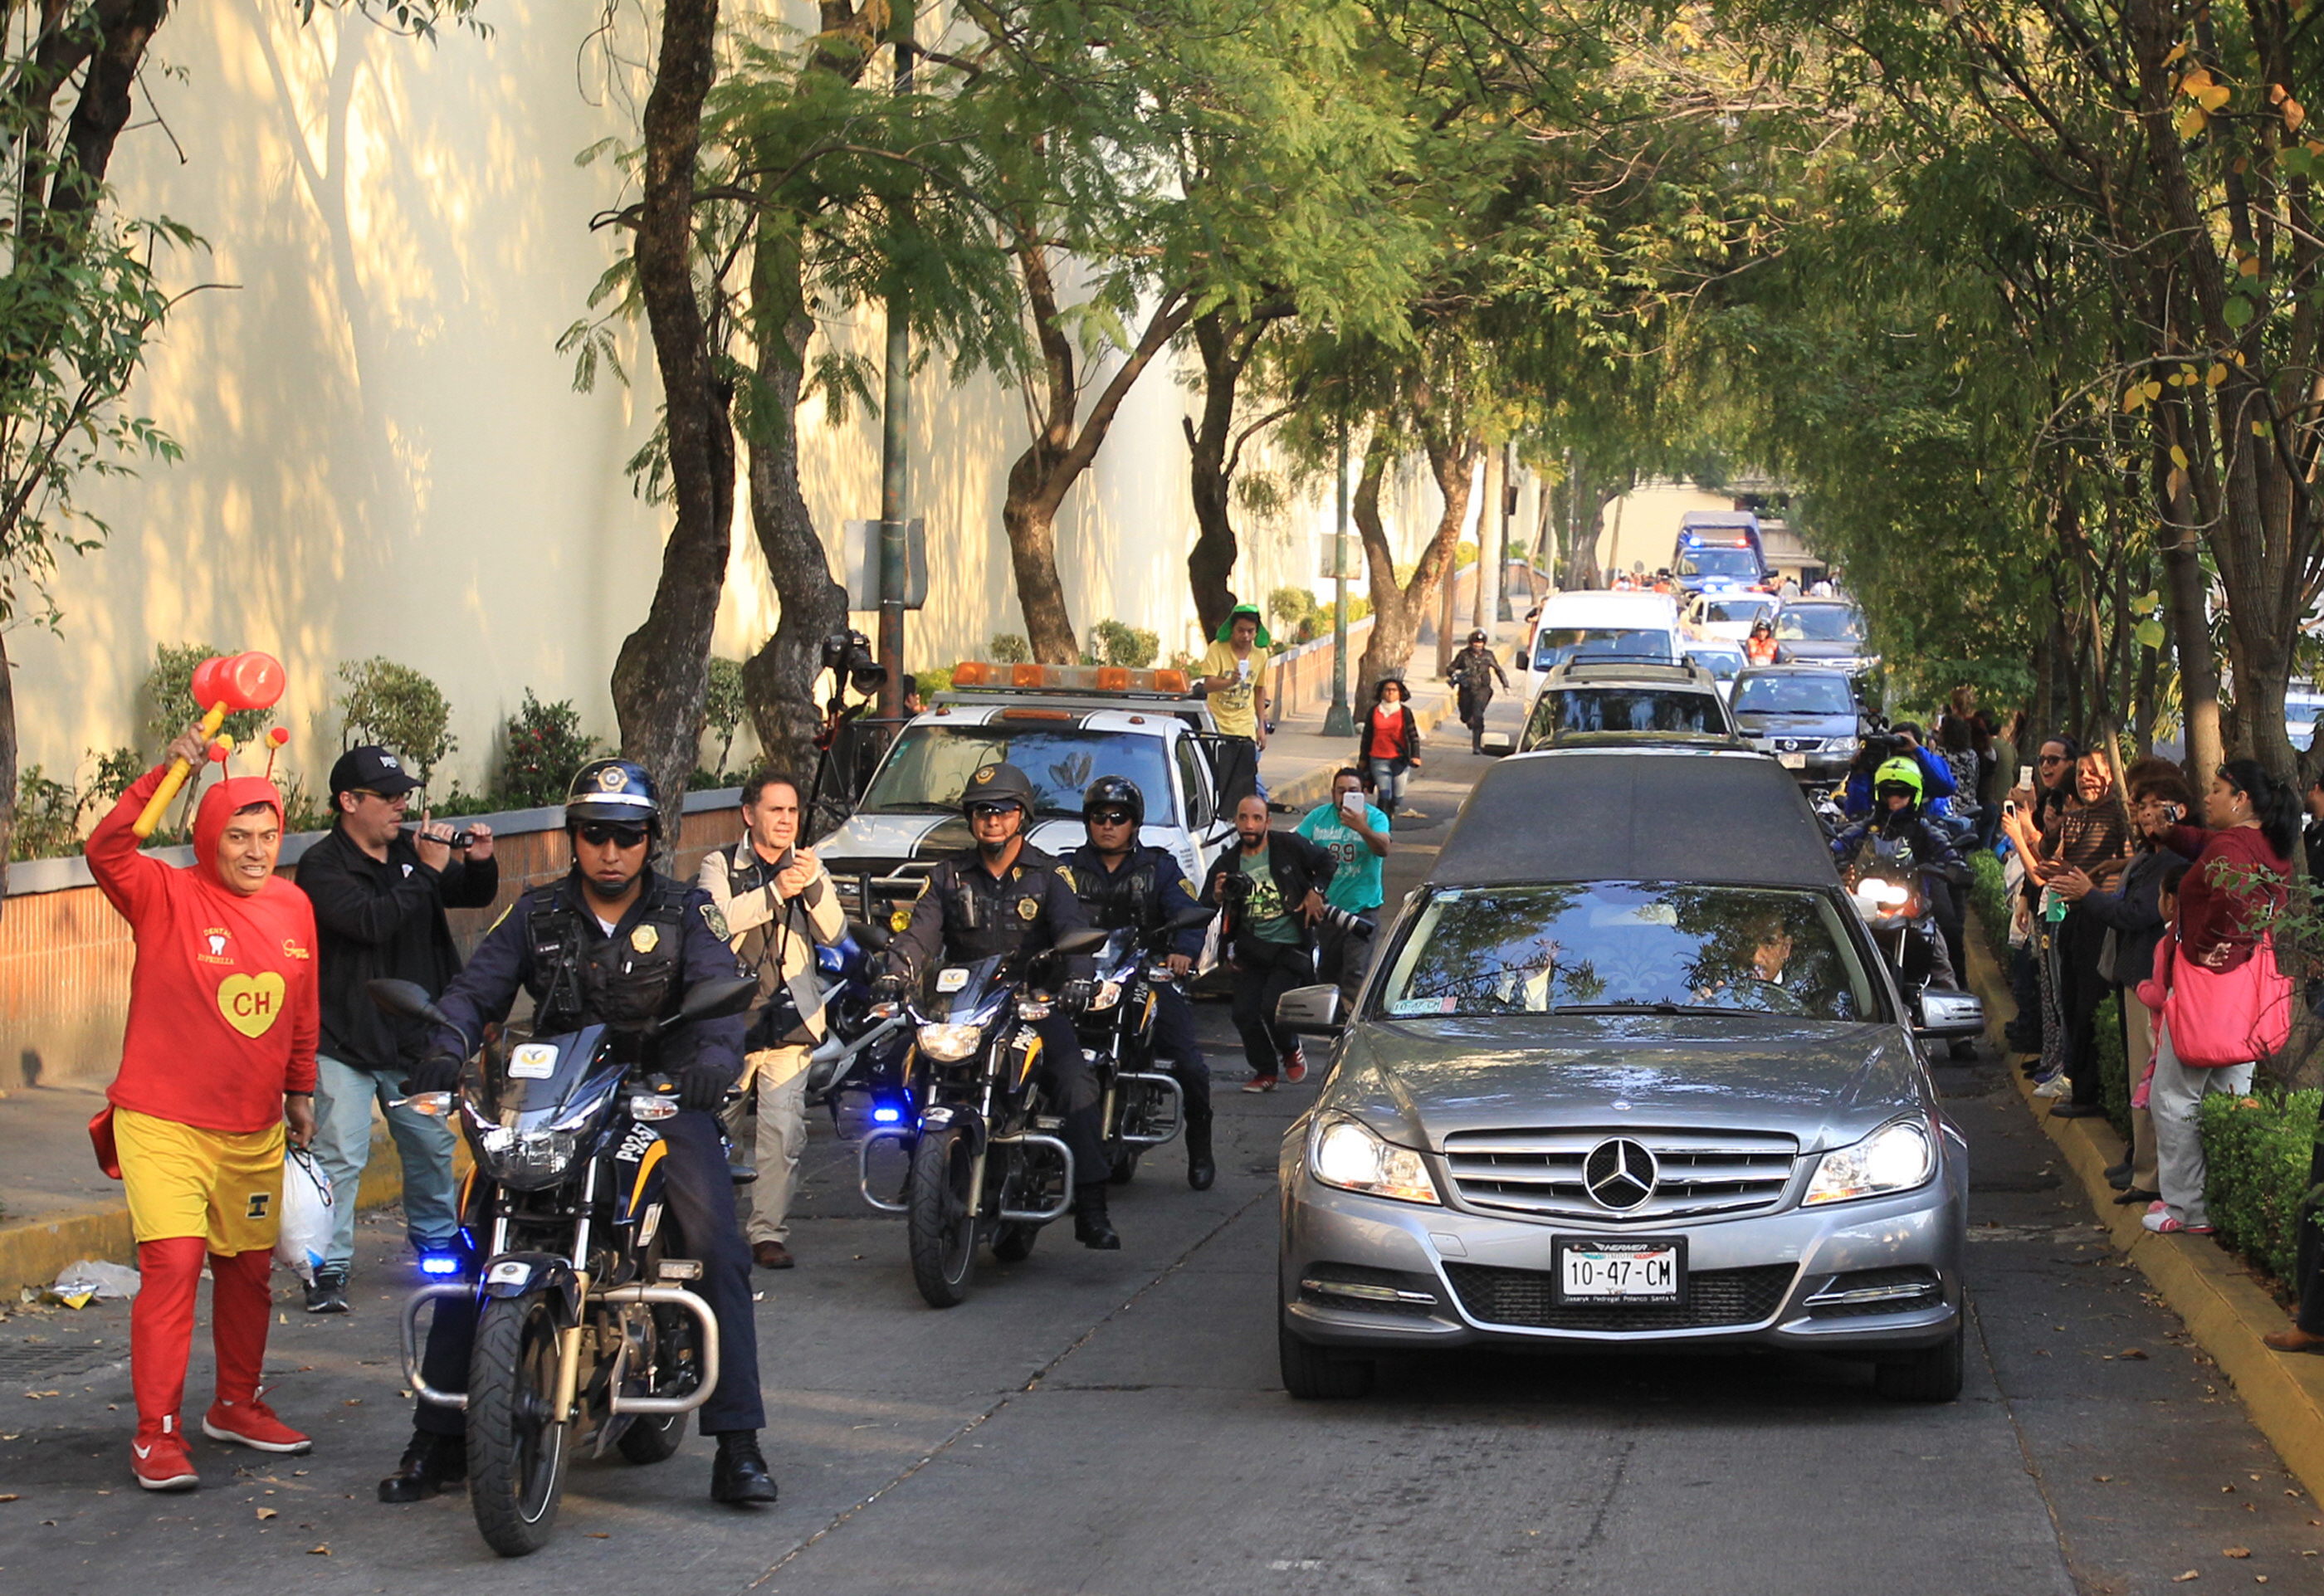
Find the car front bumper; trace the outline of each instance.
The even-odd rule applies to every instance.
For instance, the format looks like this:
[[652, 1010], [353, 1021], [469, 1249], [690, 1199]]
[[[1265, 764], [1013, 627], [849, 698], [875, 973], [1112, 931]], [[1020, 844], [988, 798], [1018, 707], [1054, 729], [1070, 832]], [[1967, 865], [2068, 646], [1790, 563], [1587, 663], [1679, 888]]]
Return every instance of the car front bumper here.
[[[1934, 1346], [1957, 1333], [1961, 1323], [1968, 1182], [1966, 1149], [1948, 1133], [1938, 1176], [1926, 1186], [1895, 1196], [1646, 1228], [1517, 1219], [1366, 1196], [1319, 1185], [1305, 1174], [1303, 1137], [1287, 1139], [1281, 1164], [1283, 1206], [1280, 1291], [1286, 1329], [1317, 1345], [1387, 1351], [1491, 1345], [1554, 1348], [1759, 1346], [1871, 1355]], [[1689, 1301], [1677, 1311], [1554, 1304], [1553, 1237], [1637, 1235], [1684, 1235]], [[1917, 1280], [1923, 1293], [1900, 1301], [1881, 1295]]]

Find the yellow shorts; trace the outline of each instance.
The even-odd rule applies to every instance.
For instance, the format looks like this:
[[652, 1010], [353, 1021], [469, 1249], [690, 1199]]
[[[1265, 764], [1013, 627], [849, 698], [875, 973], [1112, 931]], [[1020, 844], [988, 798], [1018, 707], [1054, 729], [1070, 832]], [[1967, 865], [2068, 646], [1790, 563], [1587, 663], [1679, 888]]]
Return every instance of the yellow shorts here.
[[281, 1123], [262, 1131], [237, 1133], [205, 1130], [116, 1107], [114, 1130], [134, 1235], [138, 1242], [198, 1236], [206, 1239], [208, 1252], [223, 1255], [272, 1249], [278, 1235], [286, 1130]]

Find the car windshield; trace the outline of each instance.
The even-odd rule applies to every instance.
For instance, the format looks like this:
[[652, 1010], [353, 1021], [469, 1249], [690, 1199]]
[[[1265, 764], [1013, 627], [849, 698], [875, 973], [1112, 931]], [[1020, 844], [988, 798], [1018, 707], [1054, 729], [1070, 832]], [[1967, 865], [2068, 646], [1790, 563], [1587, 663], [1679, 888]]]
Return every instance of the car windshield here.
[[1101, 775], [1127, 777], [1145, 793], [1148, 825], [1176, 823], [1164, 738], [1053, 725], [1029, 726], [1000, 721], [984, 724], [914, 724], [902, 732], [868, 790], [860, 808], [873, 813], [956, 813], [967, 778], [984, 764], [1006, 761], [1022, 770], [1036, 788], [1040, 812], [1079, 816], [1086, 786]]
[[1546, 670], [1571, 658], [1609, 656], [1668, 660], [1674, 658], [1670, 632], [1659, 628], [1544, 628], [1536, 636], [1534, 665], [1536, 670]]
[[1744, 657], [1738, 650], [1724, 649], [1690, 648], [1687, 651], [1688, 659], [1710, 670], [1718, 680], [1723, 682], [1734, 680], [1745, 666]]
[[1713, 597], [1703, 599], [1701, 608], [1702, 623], [1749, 623], [1770, 613], [1776, 602], [1771, 598]]
[[1452, 890], [1433, 897], [1400, 948], [1380, 993], [1379, 1012], [1392, 1017], [1558, 1013], [1738, 1011], [1827, 1020], [1865, 1019], [1877, 1012], [1870, 981], [1843, 928], [1844, 905], [1809, 890], [1647, 882], [1596, 882]]
[[1543, 694], [1535, 707], [1527, 739], [1534, 743], [1564, 734], [1608, 733], [1721, 734], [1728, 730], [1717, 696], [1702, 692], [1627, 687], [1566, 687]]
[[1682, 577], [1695, 576], [1729, 578], [1739, 581], [1757, 581], [1762, 575], [1758, 557], [1748, 548], [1699, 548], [1680, 559], [1675, 573]]
[[1784, 607], [1776, 616], [1774, 633], [1779, 641], [1861, 643], [1865, 635], [1861, 617], [1853, 608], [1842, 605]]
[[1814, 676], [1785, 677], [1763, 675], [1747, 678], [1739, 682], [1732, 706], [1738, 714], [1763, 713], [1844, 715], [1855, 713], [1855, 702], [1846, 681], [1839, 677]]

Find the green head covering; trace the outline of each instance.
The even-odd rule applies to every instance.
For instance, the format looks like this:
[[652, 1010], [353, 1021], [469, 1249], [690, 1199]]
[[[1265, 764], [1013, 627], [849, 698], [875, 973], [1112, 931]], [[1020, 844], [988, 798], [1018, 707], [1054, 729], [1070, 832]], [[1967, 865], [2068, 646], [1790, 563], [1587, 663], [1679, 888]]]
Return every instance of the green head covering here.
[[1233, 626], [1237, 619], [1247, 615], [1252, 618], [1258, 628], [1255, 641], [1257, 648], [1271, 649], [1271, 640], [1257, 605], [1249, 604], [1241, 604], [1234, 606], [1215, 634], [1214, 641], [1222, 642], [1231, 641]]

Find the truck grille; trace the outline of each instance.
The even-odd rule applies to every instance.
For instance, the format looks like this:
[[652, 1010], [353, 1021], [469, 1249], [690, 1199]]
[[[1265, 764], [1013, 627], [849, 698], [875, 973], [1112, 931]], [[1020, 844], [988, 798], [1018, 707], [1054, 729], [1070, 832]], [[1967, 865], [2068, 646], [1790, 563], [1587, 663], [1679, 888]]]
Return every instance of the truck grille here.
[[[1789, 1135], [1728, 1130], [1665, 1130], [1624, 1127], [1452, 1132], [1445, 1138], [1445, 1159], [1458, 1197], [1469, 1206], [1549, 1220], [1580, 1220], [1600, 1223], [1652, 1224], [1694, 1217], [1750, 1213], [1773, 1208], [1784, 1198], [1798, 1154], [1796, 1139]], [[1616, 1138], [1638, 1142], [1653, 1154], [1657, 1170], [1652, 1194], [1634, 1206], [1614, 1209], [1593, 1199], [1585, 1180], [1585, 1164], [1593, 1149]]]
[[1447, 1262], [1443, 1266], [1465, 1313], [1477, 1322], [1514, 1327], [1572, 1331], [1643, 1332], [1748, 1327], [1770, 1320], [1780, 1308], [1795, 1273], [1794, 1265], [1782, 1264], [1690, 1273], [1686, 1280], [1686, 1301], [1676, 1305], [1556, 1304], [1553, 1272]]

